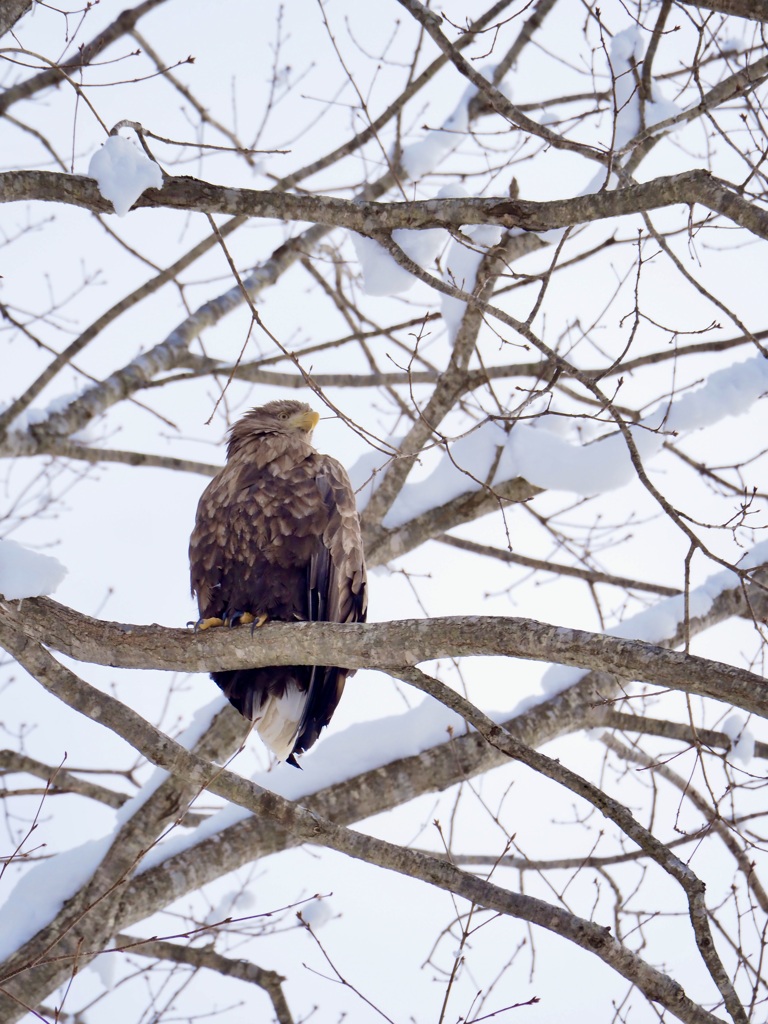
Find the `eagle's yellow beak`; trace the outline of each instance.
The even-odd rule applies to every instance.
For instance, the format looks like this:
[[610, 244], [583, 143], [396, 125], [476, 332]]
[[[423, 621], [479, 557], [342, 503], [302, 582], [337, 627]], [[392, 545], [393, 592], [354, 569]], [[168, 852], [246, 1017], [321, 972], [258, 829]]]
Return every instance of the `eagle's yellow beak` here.
[[300, 429], [309, 433], [315, 428], [321, 416], [314, 410], [308, 410], [297, 414], [288, 421], [289, 427]]

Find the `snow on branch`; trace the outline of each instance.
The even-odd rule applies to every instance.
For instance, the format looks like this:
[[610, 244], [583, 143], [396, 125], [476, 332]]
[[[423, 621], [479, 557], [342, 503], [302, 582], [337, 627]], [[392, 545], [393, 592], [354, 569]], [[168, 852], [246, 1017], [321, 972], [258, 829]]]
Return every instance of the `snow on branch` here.
[[113, 204], [115, 214], [123, 218], [146, 189], [163, 189], [163, 175], [159, 165], [142, 152], [129, 140], [116, 134], [110, 136], [90, 160], [88, 175], [96, 180], [101, 194]]
[[56, 558], [35, 552], [11, 540], [0, 540], [0, 594], [7, 600], [17, 600], [48, 595], [54, 592], [67, 574], [67, 570]]
[[[519, 476], [535, 487], [592, 496], [621, 488], [634, 480], [636, 473], [624, 437], [614, 433], [587, 444], [576, 444], [547, 429], [545, 419], [530, 424], [518, 422], [508, 432], [500, 423], [489, 421], [453, 443], [430, 475], [423, 480], [405, 486], [382, 524], [393, 530], [439, 504], [453, 500], [466, 492], [472, 479], [491, 486]], [[668, 436], [702, 429], [716, 424], [727, 417], [745, 414], [768, 390], [768, 359], [760, 355], [714, 372], [702, 386], [671, 402], [666, 401], [629, 429], [640, 457], [645, 462], [660, 454]]]
[[[654, 605], [629, 617], [606, 631], [609, 636], [639, 640], [654, 644], [668, 643], [670, 637], [683, 635], [687, 614], [689, 622], [706, 618], [720, 597], [731, 589], [739, 587], [737, 574], [729, 570], [723, 570], [712, 575], [699, 586], [690, 590], [687, 595], [679, 594], [660, 600]], [[542, 690], [548, 695], [556, 694], [579, 680], [580, 673], [562, 665], [556, 665], [548, 669], [542, 680]], [[768, 540], [755, 545], [740, 562], [739, 569], [756, 568], [768, 562]]]

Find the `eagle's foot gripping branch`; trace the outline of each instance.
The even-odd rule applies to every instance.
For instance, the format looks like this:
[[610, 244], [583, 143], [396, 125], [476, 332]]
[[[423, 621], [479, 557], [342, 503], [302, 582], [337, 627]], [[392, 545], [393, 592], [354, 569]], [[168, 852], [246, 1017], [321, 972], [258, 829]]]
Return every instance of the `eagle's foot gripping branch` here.
[[192, 625], [195, 632], [218, 626], [224, 625], [224, 620], [217, 617], [211, 617], [209, 618], [201, 618], [194, 622], [188, 622], [187, 625]]
[[223, 619], [219, 617], [200, 618], [196, 622], [187, 624], [193, 626], [195, 632], [206, 629], [225, 625], [231, 627], [242, 625], [251, 624], [252, 632], [257, 628], [262, 627], [269, 617], [267, 613], [262, 613], [255, 615], [247, 611], [236, 611], [229, 614]]

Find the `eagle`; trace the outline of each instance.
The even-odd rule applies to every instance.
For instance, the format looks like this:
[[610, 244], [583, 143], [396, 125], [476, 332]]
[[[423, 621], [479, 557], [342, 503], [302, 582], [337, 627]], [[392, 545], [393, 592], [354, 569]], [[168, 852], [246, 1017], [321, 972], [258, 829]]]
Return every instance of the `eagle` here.
[[[279, 399], [253, 409], [238, 420], [229, 432], [226, 465], [211, 481], [200, 498], [189, 548], [191, 587], [200, 611], [196, 629], [251, 624], [252, 630], [269, 620], [286, 621], [364, 622], [367, 608], [366, 572], [360, 526], [352, 485], [342, 464], [312, 447], [312, 434], [320, 416], [303, 402]], [[212, 677], [233, 706], [250, 721], [277, 758], [298, 766], [295, 756], [311, 748], [339, 704], [349, 669], [330, 666], [277, 666], [213, 672]]]

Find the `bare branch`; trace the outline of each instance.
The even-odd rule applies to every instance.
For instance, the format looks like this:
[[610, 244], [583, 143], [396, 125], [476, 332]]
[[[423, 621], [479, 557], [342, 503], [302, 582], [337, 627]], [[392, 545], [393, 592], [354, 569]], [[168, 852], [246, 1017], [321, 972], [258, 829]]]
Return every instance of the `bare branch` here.
[[[308, 221], [321, 225], [343, 227], [369, 236], [400, 229], [457, 228], [463, 225], [489, 224], [540, 232], [681, 204], [699, 204], [723, 216], [761, 238], [768, 238], [768, 214], [742, 197], [736, 187], [699, 169], [618, 189], [541, 203], [516, 199], [433, 199], [416, 202], [383, 203], [339, 199], [332, 197], [226, 188], [188, 177], [165, 177], [162, 190], [147, 189], [133, 208], [161, 208], [244, 217], [279, 218], [290, 221]], [[85, 177], [44, 171], [11, 171], [0, 173], [0, 201], [15, 202], [26, 200], [64, 202], [100, 213], [112, 212], [111, 202], [102, 197], [94, 180]]]
[[337, 664], [354, 668], [378, 668], [393, 670], [435, 659], [475, 656], [502, 656], [553, 662], [639, 680], [652, 679], [658, 685], [707, 696], [730, 703], [764, 717], [768, 716], [768, 681], [747, 670], [638, 641], [550, 625], [522, 618], [459, 617], [361, 624], [306, 622], [292, 624], [269, 622], [253, 635], [248, 627], [193, 632], [156, 627], [110, 623], [85, 616], [45, 598], [24, 600], [22, 606], [0, 603], [3, 642], [14, 655], [25, 646], [10, 640], [9, 628], [80, 661], [129, 668], [155, 668], [173, 671], [204, 671], [284, 664]]
[[[351, 856], [425, 881], [493, 910], [534, 923], [589, 950], [641, 989], [647, 998], [662, 1005], [687, 1024], [715, 1024], [716, 1019], [689, 999], [681, 986], [616, 941], [608, 930], [537, 899], [509, 891], [465, 873], [448, 863], [338, 826], [247, 781], [208, 762], [179, 746], [112, 697], [101, 693], [94, 699], [89, 687], [49, 656], [40, 645], [27, 644], [15, 652], [24, 666], [50, 691], [87, 714], [94, 700], [101, 700], [100, 719], [157, 765], [186, 780], [194, 788], [205, 787], [252, 811], [256, 815], [269, 817], [304, 841], [325, 846]], [[17, 1018], [19, 1010], [11, 1000], [17, 986], [13, 975], [0, 980], [6, 994], [0, 1002], [9, 1022]], [[24, 949], [22, 954], [26, 960], [30, 952]]]

